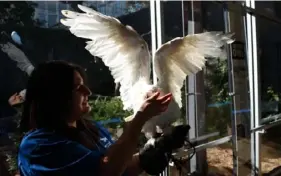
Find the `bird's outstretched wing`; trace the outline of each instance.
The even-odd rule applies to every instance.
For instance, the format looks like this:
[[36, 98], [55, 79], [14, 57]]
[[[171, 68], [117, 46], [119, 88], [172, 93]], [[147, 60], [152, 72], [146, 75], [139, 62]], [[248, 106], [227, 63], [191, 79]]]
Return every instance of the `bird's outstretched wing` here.
[[155, 71], [158, 78], [158, 86], [165, 92], [171, 92], [175, 100], [180, 107], [182, 107], [181, 96], [181, 89], [186, 76], [192, 74], [196, 73], [201, 70], [205, 65], [206, 57], [211, 57], [215, 58], [220, 57], [225, 57], [225, 52], [222, 48], [225, 44], [229, 44], [233, 42], [231, 38], [233, 34], [224, 34], [221, 32], [206, 32], [204, 33], [196, 34], [174, 39], [161, 46], [156, 52], [154, 57], [155, 63]]
[[8, 42], [4, 44], [0, 44], [1, 50], [7, 54], [10, 58], [11, 59], [17, 62], [17, 66], [23, 71], [26, 72], [30, 77], [30, 75], [34, 69], [34, 67], [22, 50], [21, 50], [13, 44], [9, 42]]
[[132, 27], [121, 24], [119, 20], [113, 17], [107, 16], [93, 10], [93, 9], [79, 5], [77, 7], [86, 13], [79, 13], [67, 10], [63, 10], [62, 13], [67, 19], [61, 19], [61, 23], [66, 26], [68, 26], [71, 33], [78, 37], [89, 39], [85, 48], [93, 55], [101, 58], [106, 66], [108, 66], [115, 81], [120, 83], [120, 93], [122, 101], [123, 101], [124, 109], [133, 109], [132, 101], [134, 101], [131, 95], [137, 92], [131, 93], [132, 87], [141, 81], [149, 83], [150, 73], [150, 56], [147, 44]]

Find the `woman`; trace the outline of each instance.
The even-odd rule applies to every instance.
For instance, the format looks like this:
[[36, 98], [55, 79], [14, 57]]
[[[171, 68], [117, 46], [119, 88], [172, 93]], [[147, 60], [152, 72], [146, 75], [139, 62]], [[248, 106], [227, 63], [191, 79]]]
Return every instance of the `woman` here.
[[[135, 117], [125, 130], [119, 139], [113, 143], [108, 132], [103, 127], [81, 118], [90, 111], [90, 107], [88, 103], [88, 96], [92, 93], [86, 85], [86, 78], [84, 72], [80, 67], [61, 61], [52, 61], [38, 66], [31, 75], [28, 82], [21, 125], [22, 132], [27, 132], [23, 138], [19, 147], [18, 164], [21, 176], [54, 175], [65, 176], [77, 175], [88, 176], [98, 175], [105, 176], [133, 175], [137, 175], [143, 171], [154, 173], [161, 172], [167, 165], [167, 159], [165, 151], [149, 147], [138, 154], [134, 154], [136, 150], [138, 140], [143, 124], [152, 117], [165, 111], [171, 99], [171, 93], [159, 98], [159, 92], [145, 100]], [[148, 164], [148, 160], [159, 163], [153, 168]]]

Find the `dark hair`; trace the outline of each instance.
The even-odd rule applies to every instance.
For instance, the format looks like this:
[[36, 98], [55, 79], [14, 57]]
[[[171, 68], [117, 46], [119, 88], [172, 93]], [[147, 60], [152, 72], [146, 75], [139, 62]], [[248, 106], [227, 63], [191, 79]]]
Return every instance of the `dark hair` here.
[[[20, 124], [20, 129], [22, 133], [38, 128], [45, 128], [50, 129], [67, 136], [71, 139], [79, 142], [90, 148], [96, 145], [93, 145], [87, 143], [85, 138], [89, 137], [97, 138], [97, 130], [90, 122], [83, 119], [77, 121], [77, 128], [68, 127], [67, 123], [67, 119], [70, 115], [72, 108], [72, 101], [74, 86], [74, 75], [75, 71], [79, 72], [85, 83], [86, 81], [86, 75], [82, 68], [76, 65], [63, 61], [51, 61], [39, 65], [32, 73], [28, 81], [22, 117]], [[82, 135], [86, 132], [88, 136]]]

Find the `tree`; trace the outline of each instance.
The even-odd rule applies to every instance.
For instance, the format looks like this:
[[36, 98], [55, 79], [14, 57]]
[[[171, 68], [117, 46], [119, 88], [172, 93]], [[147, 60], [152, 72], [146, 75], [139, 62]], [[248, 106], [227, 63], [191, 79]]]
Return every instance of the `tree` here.
[[213, 107], [209, 107], [207, 110], [208, 118], [206, 118], [207, 122], [207, 128], [208, 132], [213, 132], [219, 130], [220, 135], [224, 136], [227, 131], [227, 126], [231, 123], [230, 114], [230, 104], [229, 106], [230, 97], [228, 94], [229, 90], [228, 85], [228, 73], [227, 60], [217, 59], [211, 59], [206, 63], [205, 76], [205, 81], [206, 105], [217, 103], [221, 104], [223, 106]]
[[206, 63], [206, 71], [205, 76], [206, 74], [205, 84], [206, 100], [208, 103], [229, 101], [228, 90], [228, 75], [227, 60], [215, 59], [213, 59]]
[[16, 26], [14, 25], [27, 26], [32, 26], [38, 23], [39, 22], [33, 19], [35, 8], [37, 4], [33, 2], [29, 1], [30, 2], [24, 1], [2, 1], [0, 5], [0, 13], [1, 17], [0, 22], [1, 25], [9, 25]]
[[132, 13], [142, 9], [142, 8], [149, 7], [149, 3], [151, 2], [147, 1], [129, 1], [127, 2], [126, 3], [127, 11], [130, 13]]

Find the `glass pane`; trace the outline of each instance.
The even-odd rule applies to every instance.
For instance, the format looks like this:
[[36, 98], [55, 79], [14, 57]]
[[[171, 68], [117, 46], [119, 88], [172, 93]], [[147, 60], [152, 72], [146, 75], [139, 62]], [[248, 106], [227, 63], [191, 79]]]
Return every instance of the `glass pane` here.
[[48, 6], [48, 12], [51, 14], [56, 14], [57, 12], [57, 5], [59, 4], [56, 4], [60, 2], [54, 1], [49, 1], [47, 2]]
[[64, 2], [59, 2], [58, 5], [59, 5], [59, 9], [67, 9], [68, 3]]
[[[281, 89], [280, 82], [281, 76], [280, 72], [281, 66], [281, 44], [281, 37], [280, 32], [281, 28], [281, 24], [277, 23], [261, 17], [256, 17], [257, 29], [257, 43], [258, 47], [259, 71], [260, 80], [261, 104], [261, 116], [260, 125], [268, 125], [276, 121], [280, 120], [280, 115], [281, 111], [280, 107]], [[281, 164], [280, 145], [281, 145], [280, 138], [280, 125], [271, 127], [270, 125], [261, 136], [260, 152], [261, 156], [261, 169], [262, 173], [269, 173], [276, 172], [279, 168]]]
[[268, 123], [267, 116], [280, 113], [280, 94], [281, 90], [280, 81], [281, 75], [279, 72], [280, 68], [280, 55], [281, 47], [280, 49], [281, 36], [279, 32], [281, 28], [281, 24], [278, 24], [260, 17], [257, 17], [257, 33], [258, 53], [258, 57], [260, 64], [259, 64], [261, 85], [261, 99], [262, 117], [261, 124]]
[[59, 21], [58, 20], [57, 15], [48, 15], [48, 25], [49, 27], [53, 27], [54, 25], [58, 24]]
[[[234, 98], [235, 108], [233, 112], [232, 112], [236, 120], [237, 137], [238, 155], [237, 154], [238, 160], [238, 175], [249, 175], [251, 172], [251, 167], [250, 169], [249, 164], [251, 158], [251, 154], [250, 123], [250, 103], [249, 90], [248, 69], [246, 53], [245, 46], [245, 28], [242, 14], [237, 11], [230, 11], [230, 25], [232, 30], [235, 34], [235, 38], [236, 40], [234, 44], [232, 44], [233, 66], [234, 81], [233, 83], [235, 88], [234, 92], [235, 94]], [[237, 4], [229, 3], [227, 4], [233, 8], [235, 8], [241, 4]]]
[[[236, 119], [236, 127], [238, 138], [237, 144], [238, 146], [238, 165], [239, 175], [246, 175], [250, 173], [250, 169], [245, 168], [245, 164], [250, 161], [250, 132], [250, 112], [249, 99], [248, 72], [247, 59], [245, 53], [244, 24], [242, 14], [230, 10], [229, 15], [230, 31], [236, 35], [234, 35], [235, 41], [231, 46], [233, 69], [233, 74], [231, 74], [231, 69], [229, 64], [227, 58], [210, 59], [204, 71], [204, 77], [206, 104], [206, 133], [211, 134], [218, 131], [218, 135], [210, 139], [215, 139], [230, 135], [232, 135], [232, 125], [231, 118]], [[221, 3], [207, 2], [202, 2], [202, 22], [201, 24], [204, 31], [225, 31], [224, 9]], [[235, 3], [230, 2], [226, 4], [232, 9], [241, 4]], [[233, 92], [228, 88], [233, 87]], [[245, 155], [244, 151], [248, 151], [247, 155]], [[233, 95], [233, 101], [230, 95]], [[232, 76], [233, 82], [230, 76]]]
[[263, 13], [264, 14], [271, 16], [276, 16], [280, 18], [280, 12], [278, 12], [278, 9], [280, 9], [280, 5], [281, 3], [277, 1], [255, 1], [255, 9], [259, 10], [258, 11]]
[[[230, 98], [228, 95], [229, 92], [228, 87], [229, 82], [228, 77], [227, 58], [216, 58], [214, 59], [209, 59], [207, 63], [206, 68], [204, 71], [204, 82], [205, 88], [206, 106], [206, 133], [210, 133], [219, 132], [219, 135], [214, 138], [217, 138], [229, 135], [228, 130], [231, 126], [231, 103]], [[221, 5], [211, 2], [202, 2], [202, 27], [203, 31], [224, 31], [224, 22], [223, 9]]]
[[34, 14], [33, 18], [36, 20], [38, 20], [40, 24], [39, 26], [44, 27], [46, 26], [46, 18], [47, 14], [45, 9], [47, 9], [46, 5], [47, 5], [45, 1], [38, 1], [36, 2], [37, 6], [34, 9]]
[[35, 3], [37, 4], [37, 8], [40, 9], [45, 10], [47, 8], [46, 5], [46, 1], [36, 1]]

